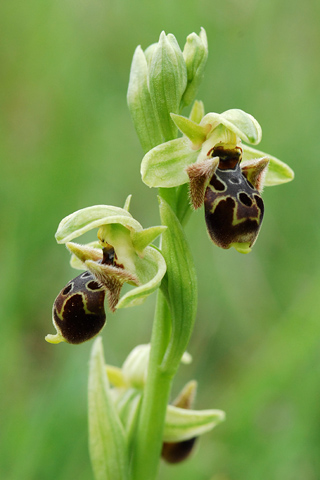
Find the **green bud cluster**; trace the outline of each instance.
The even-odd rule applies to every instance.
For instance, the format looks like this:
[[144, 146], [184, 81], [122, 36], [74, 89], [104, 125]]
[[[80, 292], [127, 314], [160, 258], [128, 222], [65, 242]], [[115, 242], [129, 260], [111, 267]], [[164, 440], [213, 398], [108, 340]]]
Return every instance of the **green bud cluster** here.
[[131, 69], [127, 97], [128, 105], [142, 148], [146, 152], [155, 146], [176, 137], [178, 132], [177, 127], [171, 118], [172, 113], [179, 114], [183, 107], [189, 105], [195, 98], [203, 76], [208, 54], [207, 40], [205, 30], [201, 29], [200, 36], [193, 33], [187, 37], [185, 48], [181, 50], [174, 35], [161, 33], [158, 43], [152, 45], [144, 51], [139, 45], [134, 54]]

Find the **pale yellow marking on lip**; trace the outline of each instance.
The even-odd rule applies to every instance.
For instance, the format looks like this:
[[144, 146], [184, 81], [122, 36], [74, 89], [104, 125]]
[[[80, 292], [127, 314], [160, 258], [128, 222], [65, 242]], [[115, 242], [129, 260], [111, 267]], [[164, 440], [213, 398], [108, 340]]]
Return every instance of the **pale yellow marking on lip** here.
[[[257, 204], [256, 199], [253, 198], [252, 201], [253, 201], [253, 205], [248, 208], [254, 208], [252, 207], [256, 206], [258, 211], [258, 216], [253, 217], [251, 216], [239, 219], [237, 218], [238, 208], [239, 207], [238, 202], [235, 202], [235, 207], [233, 207], [233, 215], [232, 226], [236, 226], [244, 222], [248, 219], [253, 221], [257, 221], [258, 225], [259, 224], [261, 215], [261, 211], [258, 205]], [[210, 213], [214, 213], [215, 210], [220, 202], [229, 198], [234, 199], [232, 196], [227, 195], [223, 195], [215, 199], [210, 209]], [[212, 189], [210, 184], [210, 186], [211, 190], [215, 193], [213, 189]]]

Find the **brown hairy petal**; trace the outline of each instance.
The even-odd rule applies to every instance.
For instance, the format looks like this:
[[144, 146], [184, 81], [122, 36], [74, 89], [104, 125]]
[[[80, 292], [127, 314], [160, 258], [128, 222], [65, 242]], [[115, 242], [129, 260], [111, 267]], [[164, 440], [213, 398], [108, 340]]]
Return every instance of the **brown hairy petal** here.
[[245, 161], [240, 164], [242, 173], [258, 192], [261, 193], [264, 185], [264, 181], [267, 170], [269, 164], [269, 160], [267, 157], [263, 157], [263, 158]]
[[219, 160], [218, 156], [213, 158], [209, 158], [203, 161], [189, 165], [186, 169], [188, 175], [190, 180], [190, 196], [192, 204], [194, 209], [200, 208], [204, 201], [204, 197], [206, 189], [216, 169], [219, 164]]
[[111, 311], [115, 311], [115, 308], [119, 300], [120, 293], [122, 285], [126, 282], [136, 284], [134, 285], [139, 285], [140, 282], [136, 276], [122, 268], [117, 267], [112, 265], [108, 265], [95, 262], [89, 260], [84, 263], [88, 269], [94, 276], [107, 290], [108, 301]]
[[186, 384], [179, 394], [171, 404], [177, 407], [187, 409], [192, 409], [195, 398], [197, 389], [197, 383], [194, 379]]

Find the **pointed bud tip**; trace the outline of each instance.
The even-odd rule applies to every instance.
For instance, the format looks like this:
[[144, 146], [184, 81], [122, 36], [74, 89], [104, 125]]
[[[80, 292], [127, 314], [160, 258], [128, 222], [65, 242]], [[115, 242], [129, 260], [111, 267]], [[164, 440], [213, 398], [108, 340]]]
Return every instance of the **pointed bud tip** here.
[[166, 41], [166, 36], [167, 38], [165, 31], [163, 30], [160, 34], [159, 39], [159, 43]]

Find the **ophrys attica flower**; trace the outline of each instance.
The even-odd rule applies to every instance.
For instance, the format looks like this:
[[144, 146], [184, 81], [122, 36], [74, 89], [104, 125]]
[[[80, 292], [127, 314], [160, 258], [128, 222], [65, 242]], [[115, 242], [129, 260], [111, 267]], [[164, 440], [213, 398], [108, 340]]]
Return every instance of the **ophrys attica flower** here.
[[[128, 198], [124, 209], [112, 206], [100, 205], [83, 209], [75, 212], [67, 217], [60, 223], [56, 235], [57, 243], [65, 243], [72, 254], [71, 265], [75, 268], [87, 271], [69, 282], [60, 293], [55, 302], [53, 310], [53, 322], [57, 330], [57, 335], [47, 335], [46, 340], [52, 343], [57, 343], [64, 341], [71, 343], [80, 343], [89, 339], [98, 334], [105, 322], [103, 302], [106, 294], [110, 310], [127, 307], [139, 304], [149, 295], [158, 288], [166, 271], [166, 264], [160, 252], [150, 243], [167, 228], [158, 226], [145, 229], [136, 221], [128, 211], [130, 198]], [[69, 241], [95, 228], [98, 228], [98, 240], [85, 245], [77, 244]], [[125, 282], [135, 287], [120, 298], [121, 288]]]
[[243, 142], [254, 144], [260, 143], [262, 133], [260, 125], [252, 116], [238, 109], [229, 110], [221, 114], [213, 113], [204, 114], [202, 102], [195, 102], [189, 118], [173, 114], [172, 118], [182, 133], [182, 137], [159, 145], [148, 152], [143, 159], [141, 166], [142, 179], [149, 187], [174, 187], [190, 182], [190, 194], [193, 207], [198, 208], [204, 204], [206, 221], [209, 234], [214, 243], [223, 248], [234, 247], [243, 254], [249, 252], [256, 239], [261, 226], [264, 210], [261, 192], [263, 187], [284, 183], [293, 179], [293, 171], [284, 163], [270, 155], [247, 146]]

